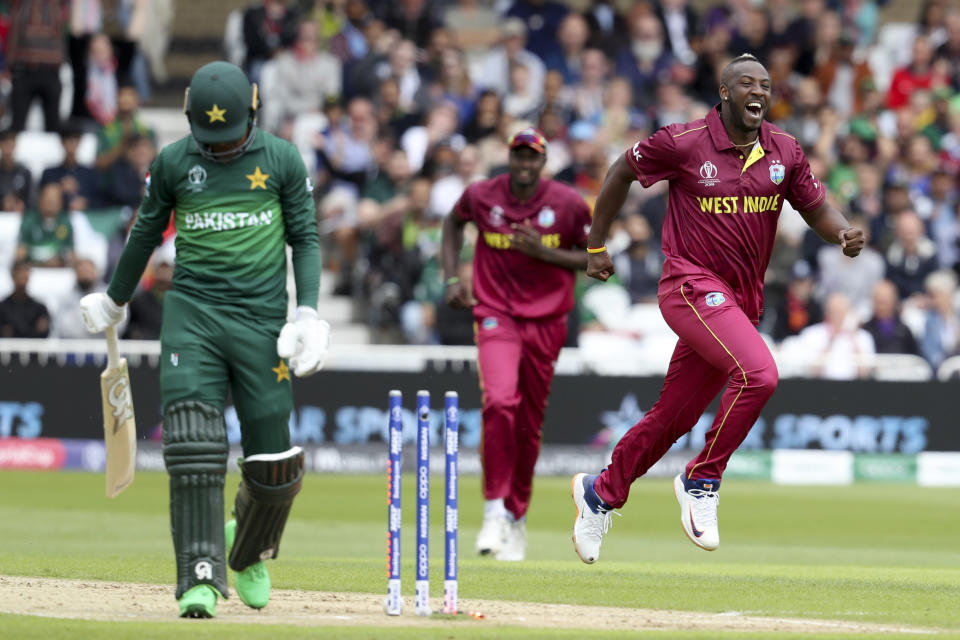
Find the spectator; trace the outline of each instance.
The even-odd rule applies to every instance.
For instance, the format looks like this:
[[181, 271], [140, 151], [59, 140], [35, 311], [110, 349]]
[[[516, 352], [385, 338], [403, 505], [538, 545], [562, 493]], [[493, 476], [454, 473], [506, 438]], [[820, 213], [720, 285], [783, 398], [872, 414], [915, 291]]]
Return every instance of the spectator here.
[[73, 262], [74, 236], [69, 214], [64, 208], [62, 187], [57, 183], [48, 183], [41, 189], [36, 210], [31, 210], [25, 213], [22, 220], [19, 235], [19, 242], [16, 252], [16, 260], [24, 260], [35, 266], [58, 267], [70, 266]]
[[910, 64], [897, 70], [892, 77], [887, 98], [887, 106], [891, 109], [897, 109], [907, 105], [910, 95], [918, 89], [931, 89], [947, 85], [949, 80], [939, 67], [933, 64], [933, 53], [927, 36], [919, 35], [913, 39], [912, 50], [912, 56]]
[[925, 288], [930, 300], [925, 316], [923, 336], [921, 342], [922, 354], [935, 370], [946, 358], [960, 354], [960, 319], [957, 312], [955, 300], [957, 289], [957, 277], [953, 272], [944, 270], [929, 274], [925, 280]]
[[798, 82], [793, 95], [790, 115], [781, 121], [781, 126], [792, 135], [794, 135], [804, 148], [811, 148], [820, 138], [821, 130], [819, 112], [823, 100], [820, 86], [816, 79], [811, 77], [802, 77]]
[[568, 135], [570, 142], [570, 153], [571, 161], [569, 165], [556, 174], [555, 179], [570, 185], [575, 186], [585, 181], [589, 166], [600, 149], [596, 139], [597, 128], [588, 121], [578, 120], [571, 125], [568, 131]]
[[480, 93], [477, 99], [474, 117], [463, 126], [463, 134], [468, 142], [475, 143], [484, 138], [496, 134], [502, 120], [502, 107], [500, 99], [494, 90], [485, 90]]
[[931, 210], [927, 222], [930, 236], [936, 246], [936, 252], [939, 268], [952, 269], [957, 266], [960, 261], [960, 221], [957, 216], [958, 193], [954, 183], [954, 176], [939, 168], [933, 174], [931, 182], [930, 206]]
[[279, 53], [272, 63], [274, 68], [273, 81], [269, 87], [263, 87], [263, 109], [261, 126], [272, 133], [285, 132], [299, 114], [317, 113], [327, 99], [339, 97], [341, 93], [342, 66], [339, 60], [332, 55], [320, 49], [316, 22], [304, 21], [298, 25], [297, 38], [292, 47]]
[[398, 81], [400, 107], [408, 111], [420, 111], [419, 107], [422, 102], [421, 93], [424, 83], [416, 62], [416, 46], [412, 40], [401, 40], [388, 51], [387, 63], [381, 65], [378, 74], [382, 77], [391, 76]]
[[155, 147], [156, 143], [156, 137], [152, 128], [142, 120], [139, 112], [140, 102], [138, 93], [133, 85], [122, 85], [118, 88], [116, 117], [99, 128], [97, 142], [96, 168], [102, 172], [109, 171], [113, 165], [124, 153], [128, 140], [135, 135], [148, 137]]
[[15, 156], [17, 141], [17, 133], [11, 129], [0, 132], [0, 211], [22, 212], [32, 204], [32, 177], [28, 168], [15, 160]]
[[366, 98], [358, 97], [352, 99], [347, 106], [347, 125], [336, 122], [331, 122], [328, 130], [315, 138], [315, 143], [319, 166], [324, 168], [333, 178], [335, 183], [344, 183], [350, 186], [355, 196], [362, 188], [374, 166], [372, 147], [377, 135], [377, 123], [373, 109], [373, 104]]
[[869, 229], [862, 218], [851, 214], [849, 221], [864, 231], [866, 245], [856, 260], [851, 260], [841, 255], [839, 259], [822, 250], [817, 252], [816, 257], [818, 268], [818, 293], [824, 298], [835, 292], [844, 293], [848, 302], [856, 312], [858, 318], [864, 322], [871, 314], [871, 298], [874, 285], [884, 278], [886, 268], [883, 256], [871, 246], [871, 237]]
[[420, 115], [401, 107], [400, 98], [399, 84], [396, 78], [386, 77], [381, 81], [376, 103], [376, 118], [381, 137], [397, 140], [411, 127], [417, 125], [420, 120]]
[[442, 63], [439, 84], [434, 88], [438, 91], [431, 90], [431, 95], [434, 100], [438, 99], [454, 103], [458, 110], [458, 121], [462, 123], [468, 122], [473, 118], [477, 101], [477, 91], [472, 82], [466, 66], [464, 55], [460, 50], [453, 48], [446, 48], [441, 54]]
[[893, 282], [902, 300], [923, 292], [925, 279], [937, 269], [936, 245], [925, 235], [923, 221], [912, 211], [905, 211], [897, 215], [894, 225], [894, 241], [886, 251], [886, 278]]
[[586, 20], [580, 13], [569, 13], [563, 19], [557, 32], [557, 38], [559, 46], [559, 50], [544, 61], [548, 70], [557, 70], [563, 75], [563, 79], [566, 84], [577, 84], [581, 79], [581, 71], [582, 55], [586, 47], [589, 36], [589, 28]]
[[784, 346], [785, 351], [808, 363], [808, 370], [811, 375], [833, 380], [846, 380], [866, 377], [872, 369], [875, 349], [871, 335], [858, 327], [858, 323], [847, 296], [839, 291], [828, 296], [824, 305], [824, 321], [810, 326], [802, 330], [799, 335]]
[[625, 250], [612, 257], [616, 272], [629, 294], [631, 304], [656, 303], [658, 286], [663, 264], [663, 258], [647, 219], [638, 213], [626, 215], [624, 226], [629, 242]]
[[538, 100], [543, 87], [546, 70], [542, 60], [526, 49], [527, 39], [527, 28], [524, 22], [517, 18], [510, 18], [503, 23], [501, 40], [499, 45], [492, 48], [486, 56], [477, 70], [473, 80], [477, 86], [494, 90], [500, 96], [504, 96], [509, 91], [510, 69], [513, 65], [522, 65], [528, 68], [530, 86], [537, 94]]
[[666, 42], [671, 55], [684, 65], [692, 65], [696, 59], [694, 48], [700, 35], [700, 27], [697, 13], [686, 0], [662, 0], [657, 6], [657, 13], [667, 36]]
[[590, 33], [588, 42], [589, 46], [602, 49], [609, 58], [613, 58], [619, 50], [627, 44], [629, 39], [626, 22], [611, 0], [597, 0], [591, 3], [584, 15], [587, 21]]
[[298, 16], [297, 12], [289, 7], [287, 0], [261, 0], [263, 1], [248, 8], [243, 15], [243, 32], [246, 49], [246, 58], [244, 62], [244, 69], [252, 82], [259, 83], [263, 65], [283, 49], [290, 46], [296, 39]]
[[405, 151], [413, 173], [420, 171], [436, 146], [441, 143], [454, 144], [456, 148], [462, 148], [463, 141], [462, 136], [456, 133], [458, 129], [458, 113], [455, 105], [448, 103], [439, 103], [428, 112], [424, 125], [409, 128], [400, 139], [400, 147]]
[[601, 120], [604, 106], [604, 95], [608, 86], [607, 82], [610, 70], [610, 64], [601, 50], [597, 49], [586, 49], [581, 53], [580, 80], [571, 86], [573, 114], [573, 118], [591, 122], [596, 124]]
[[454, 3], [450, 3], [443, 16], [443, 25], [449, 31], [455, 46], [464, 51], [467, 66], [479, 63], [486, 51], [497, 43], [500, 37], [501, 17], [482, 0], [459, 0]]
[[107, 186], [105, 190], [105, 199], [108, 206], [122, 206], [134, 209], [139, 206], [143, 197], [147, 173], [156, 155], [156, 151], [150, 139], [145, 136], [135, 135], [127, 139], [125, 145], [124, 156], [117, 161], [107, 176]]
[[782, 300], [774, 309], [774, 321], [771, 333], [775, 341], [780, 342], [790, 336], [795, 336], [808, 327], [823, 321], [819, 303], [813, 297], [815, 281], [812, 270], [806, 260], [798, 260], [793, 264], [787, 286], [786, 292]]
[[64, 161], [59, 165], [47, 168], [43, 171], [40, 182], [41, 187], [50, 182], [56, 182], [61, 185], [69, 210], [84, 211], [90, 208], [96, 208], [100, 206], [101, 202], [99, 191], [99, 176], [96, 170], [89, 166], [81, 165], [77, 159], [77, 153], [81, 139], [81, 133], [79, 129], [67, 126], [60, 131], [61, 144], [64, 154]]
[[520, 64], [512, 64], [510, 70], [509, 89], [503, 100], [503, 108], [506, 115], [516, 120], [533, 120], [540, 106], [540, 92], [534, 89], [529, 80], [529, 68]]
[[434, 182], [430, 191], [428, 210], [431, 216], [442, 217], [452, 210], [453, 206], [469, 184], [485, 177], [479, 166], [479, 155], [476, 147], [472, 145], [467, 145], [460, 152], [457, 157], [455, 172]]
[[645, 4], [636, 4], [632, 10], [629, 22], [630, 43], [618, 52], [615, 63], [615, 74], [629, 78], [633, 86], [634, 97], [639, 108], [648, 108], [654, 104], [656, 87], [661, 83], [668, 81], [673, 60], [667, 48], [661, 24]]
[[99, 33], [92, 36], [89, 42], [87, 58], [84, 103], [89, 113], [98, 124], [105, 125], [112, 121], [117, 115], [118, 90], [117, 63], [109, 37], [103, 33]]
[[827, 103], [831, 107], [845, 120], [863, 110], [863, 89], [873, 83], [873, 76], [866, 61], [858, 61], [854, 59], [855, 41], [853, 34], [844, 31], [835, 45], [829, 58], [818, 65], [814, 71], [814, 76]]
[[[330, 40], [330, 52], [340, 60], [344, 66], [367, 57], [369, 49], [369, 42], [364, 30], [373, 20], [364, 0], [346, 0], [343, 9], [344, 19], [341, 24], [341, 29]], [[379, 25], [382, 31], [382, 23], [377, 21]]]
[[[376, 97], [376, 92], [381, 83], [389, 74], [388, 55], [396, 46], [400, 40], [399, 34], [392, 30], [386, 30], [382, 21], [372, 19], [364, 21], [363, 33], [367, 43], [366, 54], [363, 58], [344, 64], [344, 97], [350, 99], [357, 97], [365, 97], [372, 100]], [[399, 95], [399, 80], [397, 80], [398, 90]]]
[[11, 128], [15, 131], [22, 131], [25, 127], [28, 112], [34, 97], [40, 97], [44, 119], [44, 126], [47, 131], [59, 130], [59, 105], [61, 90], [59, 71], [65, 57], [63, 34], [68, 15], [69, 2], [62, 0], [34, 0], [30, 2], [13, 2], [11, 9], [11, 30], [6, 55], [12, 86], [10, 99], [12, 110]]
[[946, 66], [951, 83], [954, 89], [960, 88], [960, 8], [951, 8], [945, 17], [945, 27], [946, 39], [940, 46], [936, 48], [935, 59]]
[[134, 295], [129, 304], [129, 316], [128, 323], [124, 338], [131, 340], [159, 340], [161, 331], [163, 302], [166, 292], [173, 288], [173, 265], [164, 258], [154, 258], [152, 283], [147, 287], [142, 289]]
[[43, 304], [30, 296], [27, 291], [31, 268], [30, 264], [23, 260], [19, 260], [14, 263], [11, 272], [14, 288], [12, 293], [0, 303], [0, 337], [9, 338], [46, 338], [49, 332], [50, 318], [47, 309]]
[[872, 336], [877, 353], [898, 353], [919, 355], [919, 349], [913, 334], [900, 318], [900, 302], [895, 285], [888, 280], [882, 280], [875, 285], [873, 292], [873, 315], [863, 328]]
[[[51, 337], [70, 339], [83, 339], [91, 337], [84, 325], [80, 309], [80, 301], [83, 296], [89, 293], [106, 291], [107, 286], [94, 262], [86, 257], [78, 257], [74, 265], [74, 270], [76, 281], [74, 287], [67, 291], [56, 301], [53, 314], [53, 323], [51, 333]], [[118, 334], [123, 335], [127, 320], [126, 317], [118, 326]]]
[[424, 48], [429, 41], [431, 34], [439, 25], [432, 13], [427, 0], [393, 0], [381, 4], [385, 8], [381, 16], [387, 27], [398, 32], [403, 39], [410, 40], [419, 47]]
[[525, 24], [528, 38], [527, 49], [535, 54], [542, 60], [547, 60], [558, 55], [562, 55], [562, 51], [556, 37], [557, 31], [563, 19], [569, 11], [568, 7], [561, 3], [553, 0], [515, 0], [506, 13], [507, 18], [515, 17], [520, 19]]

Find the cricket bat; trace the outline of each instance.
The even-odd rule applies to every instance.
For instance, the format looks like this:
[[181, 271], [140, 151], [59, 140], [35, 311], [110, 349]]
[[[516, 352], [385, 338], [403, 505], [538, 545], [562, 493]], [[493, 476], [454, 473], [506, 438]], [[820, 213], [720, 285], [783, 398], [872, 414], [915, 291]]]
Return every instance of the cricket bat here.
[[136, 462], [136, 429], [130, 382], [126, 358], [119, 358], [117, 330], [114, 325], [106, 329], [107, 349], [107, 368], [101, 374], [101, 387], [104, 427], [106, 470], [106, 497], [111, 498], [116, 497], [133, 482]]

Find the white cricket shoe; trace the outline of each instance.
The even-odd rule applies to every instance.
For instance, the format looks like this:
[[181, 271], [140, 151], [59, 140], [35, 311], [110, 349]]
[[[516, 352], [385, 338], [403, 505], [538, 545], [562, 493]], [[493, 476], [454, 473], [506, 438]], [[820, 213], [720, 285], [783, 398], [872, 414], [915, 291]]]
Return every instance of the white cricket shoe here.
[[675, 495], [681, 508], [681, 521], [684, 531], [693, 543], [701, 548], [710, 551], [717, 549], [720, 543], [718, 526], [719, 480], [698, 480], [694, 481], [686, 479], [685, 473], [681, 472], [674, 480]]
[[481, 555], [496, 554], [502, 550], [510, 524], [506, 516], [501, 514], [494, 514], [490, 513], [484, 515], [483, 523], [476, 540], [476, 552]]
[[577, 515], [574, 523], [572, 539], [574, 543], [575, 551], [584, 563], [591, 564], [597, 561], [603, 537], [609, 530], [611, 525], [611, 511], [600, 509], [594, 511], [585, 501], [586, 483], [595, 481], [596, 476], [589, 476], [583, 472], [573, 476], [571, 487], [572, 497], [577, 511]]
[[527, 536], [525, 522], [525, 518], [508, 521], [506, 535], [501, 550], [496, 553], [496, 559], [502, 561], [523, 561], [525, 558], [527, 543]]

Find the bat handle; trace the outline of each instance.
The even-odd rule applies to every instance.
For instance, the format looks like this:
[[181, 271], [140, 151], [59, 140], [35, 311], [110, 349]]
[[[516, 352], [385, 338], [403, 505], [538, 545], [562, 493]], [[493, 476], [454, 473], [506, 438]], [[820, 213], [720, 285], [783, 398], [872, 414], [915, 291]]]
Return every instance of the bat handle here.
[[119, 367], [119, 353], [117, 329], [116, 325], [111, 325], [105, 330], [107, 345], [107, 363], [108, 369], [114, 369]]

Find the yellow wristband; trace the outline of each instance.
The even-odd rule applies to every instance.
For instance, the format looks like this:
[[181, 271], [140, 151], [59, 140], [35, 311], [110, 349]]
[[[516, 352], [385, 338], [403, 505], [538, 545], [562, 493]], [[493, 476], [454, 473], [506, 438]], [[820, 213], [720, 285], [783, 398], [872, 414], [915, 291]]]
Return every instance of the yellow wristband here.
[[452, 276], [452, 277], [447, 278], [446, 283], [447, 285], [455, 284], [460, 282], [460, 278], [456, 276]]
[[587, 248], [587, 252], [592, 254], [596, 254], [606, 252], [607, 250], [606, 246], [604, 244], [604, 246], [592, 248], [590, 247]]

